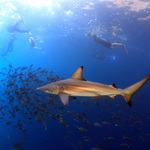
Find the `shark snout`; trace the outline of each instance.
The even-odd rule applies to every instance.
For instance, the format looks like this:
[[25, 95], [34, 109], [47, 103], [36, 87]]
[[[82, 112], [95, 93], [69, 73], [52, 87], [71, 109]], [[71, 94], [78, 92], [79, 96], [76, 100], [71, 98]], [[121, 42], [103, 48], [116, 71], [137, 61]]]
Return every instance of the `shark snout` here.
[[39, 90], [44, 91], [44, 88], [40, 87], [39, 87], [35, 90]]
[[48, 88], [44, 86], [40, 87], [39, 87], [35, 90], [39, 90], [44, 92], [48, 92]]

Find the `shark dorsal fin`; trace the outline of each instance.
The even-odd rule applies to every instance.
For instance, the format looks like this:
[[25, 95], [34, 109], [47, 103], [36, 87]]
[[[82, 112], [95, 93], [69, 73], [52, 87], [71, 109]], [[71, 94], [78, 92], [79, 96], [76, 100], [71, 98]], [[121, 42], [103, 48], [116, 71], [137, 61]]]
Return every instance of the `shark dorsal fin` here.
[[70, 78], [72, 79], [76, 79], [86, 81], [82, 76], [83, 68], [83, 66], [82, 66], [78, 68]]

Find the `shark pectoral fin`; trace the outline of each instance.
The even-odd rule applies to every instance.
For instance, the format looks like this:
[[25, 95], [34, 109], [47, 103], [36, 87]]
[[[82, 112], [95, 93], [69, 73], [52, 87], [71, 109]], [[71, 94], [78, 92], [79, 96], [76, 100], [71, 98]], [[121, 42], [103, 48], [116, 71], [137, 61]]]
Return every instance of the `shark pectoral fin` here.
[[70, 78], [72, 79], [76, 79], [86, 81], [82, 76], [83, 68], [83, 66], [82, 66], [78, 68]]
[[65, 106], [68, 106], [69, 102], [69, 95], [67, 94], [59, 94], [59, 96], [62, 102]]
[[111, 98], [114, 99], [116, 95], [110, 95]]
[[100, 99], [101, 97], [101, 95], [96, 95], [98, 96], [94, 96], [95, 98]]

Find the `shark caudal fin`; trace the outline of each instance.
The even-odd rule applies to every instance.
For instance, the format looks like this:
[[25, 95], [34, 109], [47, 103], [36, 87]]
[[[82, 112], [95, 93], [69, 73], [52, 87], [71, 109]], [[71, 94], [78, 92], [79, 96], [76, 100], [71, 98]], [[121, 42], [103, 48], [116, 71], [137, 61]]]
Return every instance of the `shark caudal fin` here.
[[132, 107], [132, 104], [131, 99], [132, 95], [134, 95], [147, 81], [150, 80], [150, 74], [145, 77], [145, 78], [138, 82], [128, 87], [123, 90], [124, 92], [123, 96], [125, 100], [130, 107]]

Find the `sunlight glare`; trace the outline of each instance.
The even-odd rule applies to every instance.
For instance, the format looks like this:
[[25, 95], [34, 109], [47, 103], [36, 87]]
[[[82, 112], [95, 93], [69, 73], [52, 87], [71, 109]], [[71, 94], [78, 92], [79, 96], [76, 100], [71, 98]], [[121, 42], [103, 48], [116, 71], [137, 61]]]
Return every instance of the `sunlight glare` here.
[[39, 8], [44, 7], [48, 7], [52, 6], [52, 1], [50, 0], [26, 0], [26, 2], [25, 0], [26, 4], [30, 5], [30, 6]]

